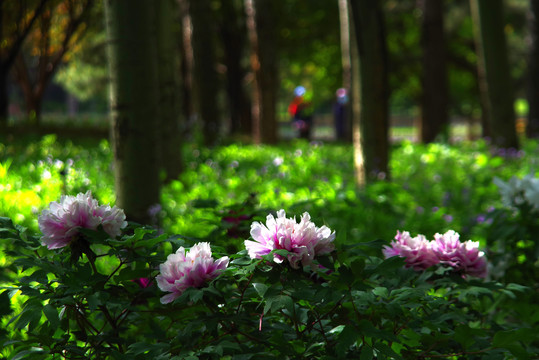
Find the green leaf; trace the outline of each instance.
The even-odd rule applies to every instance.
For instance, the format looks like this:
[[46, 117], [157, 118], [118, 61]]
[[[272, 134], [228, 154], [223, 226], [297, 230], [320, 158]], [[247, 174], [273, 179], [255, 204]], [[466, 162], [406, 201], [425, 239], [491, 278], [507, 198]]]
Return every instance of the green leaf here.
[[287, 295], [278, 295], [273, 297], [267, 298], [264, 310], [264, 315], [269, 311], [274, 312], [281, 309], [286, 309], [289, 313], [293, 313], [293, 309], [294, 305], [291, 297]]
[[351, 346], [355, 344], [360, 335], [358, 331], [356, 330], [354, 326], [350, 325], [345, 325], [343, 330], [340, 333], [337, 338], [336, 350], [338, 355], [341, 357], [345, 356]]
[[163, 234], [155, 238], [137, 241], [134, 245], [138, 248], [139, 247], [150, 248], [157, 244], [161, 243], [167, 239], [167, 234]]
[[59, 323], [59, 318], [58, 313], [56, 308], [50, 304], [48, 304], [43, 307], [43, 312], [53, 328], [54, 328], [58, 327]]
[[87, 297], [88, 306], [90, 310], [95, 310], [102, 303], [99, 298], [99, 292], [92, 294]]
[[373, 357], [373, 350], [371, 347], [364, 345], [361, 349], [361, 351], [360, 360], [371, 360]]
[[253, 283], [253, 286], [259, 295], [259, 296], [264, 297], [264, 295], [266, 292], [268, 288], [268, 286], [262, 283]]
[[522, 292], [525, 292], [529, 290], [530, 289], [529, 287], [518, 284], [512, 283], [510, 283], [506, 286], [507, 290]]
[[41, 311], [32, 306], [33, 307], [26, 307], [20, 315], [15, 324], [15, 328], [19, 330], [20, 330], [26, 327], [29, 323], [37, 321], [41, 318]]
[[508, 348], [509, 345], [520, 345], [520, 341], [525, 343], [533, 340], [536, 336], [534, 330], [529, 328], [521, 328], [519, 329], [504, 331], [499, 331], [494, 335], [492, 345], [496, 347]]
[[45, 354], [45, 353], [42, 349], [34, 348], [33, 349], [27, 350], [22, 351], [17, 353], [16, 355], [11, 358], [11, 360], [17, 360], [27, 358], [31, 359], [35, 359], [37, 354]]
[[389, 296], [389, 292], [387, 288], [385, 287], [378, 287], [374, 288], [373, 291], [372, 291], [374, 295], [379, 296], [382, 298], [386, 298]]
[[355, 259], [350, 265], [351, 270], [354, 275], [354, 276], [358, 277], [363, 275], [363, 273], [365, 266], [365, 261], [362, 259]]
[[0, 293], [0, 317], [10, 314], [13, 310], [11, 307], [11, 303], [9, 295], [9, 293], [7, 290]]
[[385, 343], [379, 342], [378, 342], [374, 344], [374, 348], [378, 350], [381, 353], [387, 356], [392, 359], [402, 359], [402, 357], [398, 354]]

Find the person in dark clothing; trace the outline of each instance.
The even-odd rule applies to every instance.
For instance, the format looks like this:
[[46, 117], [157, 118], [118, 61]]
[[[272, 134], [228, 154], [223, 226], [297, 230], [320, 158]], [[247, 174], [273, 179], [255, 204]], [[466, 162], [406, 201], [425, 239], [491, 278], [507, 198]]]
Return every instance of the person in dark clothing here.
[[335, 134], [336, 140], [345, 140], [345, 135], [346, 129], [345, 131], [346, 117], [346, 109], [348, 101], [348, 97], [346, 89], [340, 87], [336, 92], [336, 100], [334, 104], [334, 108]]

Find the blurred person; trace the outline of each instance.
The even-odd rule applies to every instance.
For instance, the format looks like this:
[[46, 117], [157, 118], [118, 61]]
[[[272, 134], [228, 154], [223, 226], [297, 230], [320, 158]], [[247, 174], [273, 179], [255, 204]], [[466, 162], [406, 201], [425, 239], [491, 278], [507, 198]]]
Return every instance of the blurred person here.
[[336, 92], [336, 100], [333, 108], [335, 128], [335, 134], [336, 140], [345, 140], [346, 113], [346, 109], [348, 101], [348, 96], [346, 88], [339, 88]]
[[299, 86], [294, 89], [294, 97], [290, 104], [289, 103], [288, 111], [292, 119], [292, 124], [294, 128], [298, 133], [298, 137], [309, 140], [311, 135], [312, 121], [312, 105], [309, 94], [307, 94], [306, 90], [303, 86]]

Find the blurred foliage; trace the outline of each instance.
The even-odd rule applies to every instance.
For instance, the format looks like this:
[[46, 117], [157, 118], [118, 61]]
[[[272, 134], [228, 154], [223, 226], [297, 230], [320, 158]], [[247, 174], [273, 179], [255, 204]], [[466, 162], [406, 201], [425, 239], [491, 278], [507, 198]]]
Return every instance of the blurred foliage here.
[[73, 50], [70, 52], [68, 61], [60, 67], [55, 77], [55, 82], [64, 87], [66, 91], [72, 94], [82, 101], [99, 98], [104, 101], [108, 99], [108, 89], [109, 71], [106, 56], [106, 33], [104, 25], [103, 3], [99, 0], [92, 10], [88, 24], [85, 30], [85, 35]]

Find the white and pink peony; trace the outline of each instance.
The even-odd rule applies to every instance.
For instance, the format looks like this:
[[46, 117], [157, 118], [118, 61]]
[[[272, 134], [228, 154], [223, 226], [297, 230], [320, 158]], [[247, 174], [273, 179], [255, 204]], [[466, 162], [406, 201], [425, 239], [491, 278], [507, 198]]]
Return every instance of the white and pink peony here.
[[382, 251], [386, 258], [397, 256], [405, 258], [406, 265], [417, 270], [423, 270], [438, 263], [438, 259], [432, 250], [430, 242], [426, 239], [424, 235], [418, 235], [412, 238], [407, 230], [403, 232], [397, 231], [397, 235], [395, 236], [395, 240], [391, 242], [391, 247], [385, 246]]
[[59, 202], [51, 202], [48, 209], [43, 210], [38, 219], [39, 227], [43, 235], [41, 239], [42, 244], [50, 249], [56, 249], [64, 247], [71, 243], [79, 233], [79, 229], [84, 228], [96, 230], [100, 224], [106, 233], [113, 238], [121, 234], [121, 229], [127, 226], [124, 212], [115, 206], [111, 208], [109, 205], [99, 206], [98, 201], [92, 198], [91, 191], [73, 196], [62, 196]]
[[163, 292], [170, 292], [161, 298], [161, 303], [164, 304], [170, 303], [180, 296], [187, 288], [193, 287], [198, 288], [203, 286], [209, 281], [220, 275], [226, 269], [230, 259], [226, 256], [216, 260], [213, 259], [209, 242], [195, 244], [187, 253], [184, 247], [181, 247], [173, 254], [168, 255], [166, 262], [160, 265], [160, 273], [156, 278], [158, 286]]
[[[334, 245], [335, 233], [325, 226], [317, 227], [314, 223], [310, 221], [310, 215], [306, 212], [302, 215], [299, 224], [295, 218], [287, 218], [285, 211], [281, 209], [277, 213], [276, 219], [271, 213], [267, 216], [265, 225], [258, 222], [251, 223], [251, 235], [254, 241], [246, 240], [244, 243], [250, 257], [253, 258], [260, 258], [274, 250], [284, 249], [289, 252], [287, 259], [290, 264], [293, 268], [297, 269], [301, 266], [310, 266], [315, 256], [327, 254], [334, 250]], [[280, 264], [284, 259], [279, 254], [275, 254], [274, 261]]]

